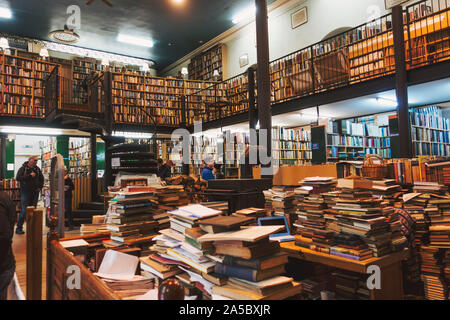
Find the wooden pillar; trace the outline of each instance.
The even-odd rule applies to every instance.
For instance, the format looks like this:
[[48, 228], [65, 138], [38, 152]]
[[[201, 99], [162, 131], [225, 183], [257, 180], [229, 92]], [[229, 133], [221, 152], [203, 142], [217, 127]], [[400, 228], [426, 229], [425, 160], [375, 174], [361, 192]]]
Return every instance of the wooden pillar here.
[[95, 133], [91, 133], [90, 140], [91, 162], [90, 160], [91, 172], [91, 201], [96, 201], [98, 195], [97, 192], [97, 137]]
[[0, 134], [0, 179], [4, 179], [6, 175], [7, 166], [6, 161], [6, 135], [2, 134], [1, 136]]
[[[182, 128], [188, 129], [187, 128], [186, 107], [187, 105], [186, 100], [186, 96], [182, 96], [181, 99], [181, 122]], [[184, 163], [184, 161], [183, 161], [182, 165], [182, 175], [184, 175], [188, 176], [190, 172], [189, 172], [190, 167], [189, 163]], [[183, 160], [185, 158], [183, 155]]]
[[412, 152], [411, 131], [408, 104], [407, 77], [405, 50], [405, 45], [403, 21], [403, 10], [401, 5], [393, 7], [392, 12], [393, 37], [394, 39], [394, 50], [396, 69], [396, 94], [398, 106], [397, 109], [400, 146], [400, 158], [412, 158]]
[[42, 239], [43, 214], [42, 210], [37, 210], [33, 207], [27, 207], [26, 212], [26, 237], [26, 282], [26, 300], [42, 300]]
[[[270, 158], [272, 154], [272, 122], [271, 99], [271, 89], [269, 69], [269, 47], [268, 24], [267, 0], [255, 0], [256, 10], [256, 26], [257, 48], [257, 65], [258, 111], [258, 117], [260, 124], [260, 130], [265, 130], [267, 133], [267, 141], [263, 141], [261, 142], [267, 146], [267, 154]], [[262, 167], [266, 168], [270, 167], [270, 164], [263, 164]], [[272, 175], [265, 174], [263, 177], [272, 178]]]
[[247, 71], [248, 75], [248, 86], [249, 106], [248, 104], [249, 112], [249, 128], [254, 130], [256, 127], [258, 120], [258, 116], [256, 108], [255, 91], [255, 69], [252, 65], [252, 67], [249, 67]]
[[113, 185], [112, 176], [111, 155], [111, 151], [109, 150], [112, 145], [111, 140], [112, 140], [113, 124], [112, 94], [112, 79], [111, 72], [107, 71], [104, 75], [105, 101], [105, 127], [106, 131], [105, 144], [105, 172], [104, 176], [105, 184], [105, 192], [107, 189], [107, 187]]

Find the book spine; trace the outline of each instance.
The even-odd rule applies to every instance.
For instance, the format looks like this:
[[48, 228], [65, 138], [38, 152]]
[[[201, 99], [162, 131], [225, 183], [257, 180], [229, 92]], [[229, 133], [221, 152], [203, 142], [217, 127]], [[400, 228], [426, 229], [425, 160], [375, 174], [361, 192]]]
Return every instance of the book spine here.
[[252, 270], [254, 269], [240, 267], [227, 265], [221, 263], [217, 263], [215, 266], [215, 273], [217, 273], [225, 276], [232, 277], [249, 281], [255, 282], [257, 274], [256, 270]]
[[256, 260], [247, 260], [235, 257], [229, 256], [225, 256], [223, 263], [224, 264], [228, 266], [232, 266], [248, 268], [259, 270], [261, 266], [260, 261]]

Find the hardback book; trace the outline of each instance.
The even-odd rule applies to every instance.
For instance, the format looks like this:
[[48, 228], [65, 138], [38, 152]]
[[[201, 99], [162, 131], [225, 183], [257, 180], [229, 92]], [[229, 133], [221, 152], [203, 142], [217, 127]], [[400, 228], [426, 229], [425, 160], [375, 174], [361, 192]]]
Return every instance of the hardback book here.
[[285, 265], [279, 265], [275, 267], [264, 270], [258, 270], [249, 268], [226, 265], [220, 263], [216, 263], [214, 270], [215, 273], [221, 274], [226, 276], [230, 278], [236, 278], [245, 280], [253, 282], [257, 282], [283, 274], [285, 271]]
[[217, 233], [231, 231], [235, 230], [239, 230], [240, 226], [248, 225], [249, 223], [253, 222], [253, 218], [242, 217], [232, 216], [218, 216], [210, 218], [199, 220], [198, 223], [201, 229], [208, 233]]
[[229, 278], [228, 283], [233, 286], [246, 290], [249, 290], [255, 293], [260, 295], [265, 296], [276, 293], [281, 290], [285, 290], [291, 288], [293, 285], [293, 279], [288, 277], [282, 276], [273, 277], [268, 279], [257, 282], [251, 282], [246, 280], [235, 278]]
[[251, 291], [238, 288], [229, 284], [222, 286], [212, 286], [212, 293], [221, 296], [229, 298], [236, 300], [283, 300], [297, 295], [301, 293], [302, 289], [300, 283], [293, 282], [293, 286], [284, 290], [280, 290], [275, 293], [264, 296], [257, 294]]
[[199, 242], [210, 241], [221, 241], [234, 240], [241, 241], [254, 242], [268, 237], [278, 231], [282, 230], [285, 226], [254, 226], [250, 227], [236, 231], [227, 232], [215, 234], [207, 234], [203, 236], [198, 239]]
[[156, 275], [157, 276], [162, 279], [166, 279], [182, 272], [177, 266], [173, 265], [168, 265], [161, 263], [157, 262], [153, 260], [148, 257], [141, 257], [140, 260], [141, 264], [140, 265], [141, 269]]
[[256, 259], [279, 252], [280, 246], [278, 242], [273, 241], [259, 244], [255, 244], [247, 246], [243, 246], [237, 243], [235, 244], [230, 244], [219, 242], [214, 242], [215, 249], [215, 253], [218, 254], [229, 255], [234, 257], [238, 257], [244, 259]]
[[229, 255], [224, 256], [222, 263], [226, 265], [251, 268], [257, 270], [265, 270], [280, 265], [288, 263], [288, 255], [280, 252], [279, 253], [272, 255], [265, 256], [257, 259], [243, 259], [238, 257], [234, 257]]

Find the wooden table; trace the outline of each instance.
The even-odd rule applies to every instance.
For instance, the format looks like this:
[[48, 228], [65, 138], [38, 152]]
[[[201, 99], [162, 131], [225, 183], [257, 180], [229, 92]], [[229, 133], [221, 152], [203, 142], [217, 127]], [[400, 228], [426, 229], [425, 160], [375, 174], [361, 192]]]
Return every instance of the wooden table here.
[[295, 242], [289, 242], [281, 243], [281, 247], [284, 252], [288, 253], [290, 257], [316, 263], [320, 263], [332, 267], [362, 274], [367, 274], [367, 268], [372, 265], [376, 265], [380, 267], [381, 275], [381, 289], [377, 290], [371, 290], [371, 299], [378, 300], [399, 300], [403, 299], [402, 267], [401, 262], [407, 255], [407, 250], [391, 254], [378, 258], [372, 258], [362, 261], [357, 261], [307, 249], [295, 245]]

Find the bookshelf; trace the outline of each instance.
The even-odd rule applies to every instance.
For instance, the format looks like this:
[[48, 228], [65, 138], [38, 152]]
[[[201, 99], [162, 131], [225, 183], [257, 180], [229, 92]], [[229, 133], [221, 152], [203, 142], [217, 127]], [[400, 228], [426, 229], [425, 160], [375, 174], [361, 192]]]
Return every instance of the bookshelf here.
[[311, 138], [311, 130], [310, 126], [293, 129], [288, 129], [281, 127], [276, 127], [272, 129], [272, 141], [273, 139], [272, 150], [273, 158], [279, 166], [290, 165], [296, 166], [310, 164], [312, 159]]
[[359, 118], [352, 120], [328, 121], [326, 136], [327, 162], [333, 162], [345, 160], [363, 160], [366, 154], [377, 154], [384, 158], [391, 158], [390, 142], [389, 133], [389, 127], [385, 124], [379, 125], [375, 123], [375, 117], [368, 117], [364, 118]]
[[413, 151], [415, 156], [450, 156], [450, 120], [442, 116], [442, 112], [440, 108], [436, 106], [411, 110], [410, 114], [411, 128], [411, 135], [413, 146]]
[[83, 92], [82, 86], [83, 80], [87, 78], [92, 72], [96, 72], [104, 70], [104, 66], [98, 61], [94, 59], [87, 58], [83, 59], [78, 59], [76, 58], [72, 60], [72, 68], [73, 90], [73, 100], [75, 104], [87, 104], [87, 93]]
[[198, 176], [201, 176], [204, 165], [204, 161], [210, 157], [211, 157], [218, 161], [219, 154], [218, 150], [219, 150], [218, 142], [219, 144], [219, 137], [213, 137], [201, 136], [197, 137], [192, 135], [191, 142], [191, 173], [192, 173]]
[[[172, 78], [163, 78], [150, 76], [142, 72], [112, 72], [112, 96], [114, 119], [116, 123], [137, 123], [154, 124], [149, 115], [153, 116], [158, 125], [172, 126], [176, 126], [180, 125], [181, 117], [181, 96], [186, 95], [191, 95], [188, 104], [190, 112], [188, 115], [188, 123], [195, 117], [194, 109], [199, 109], [201, 114], [204, 114], [204, 110], [201, 105], [205, 97], [214, 97], [215, 92], [206, 89], [212, 86], [215, 82], [201, 81], [194, 81]], [[144, 108], [148, 114], [141, 111], [139, 107]]]
[[[218, 45], [192, 58], [188, 66], [188, 75], [190, 80], [217, 81], [222, 81], [226, 72], [225, 64], [226, 46], [224, 45]], [[219, 76], [215, 77], [213, 72], [217, 69]]]
[[56, 137], [50, 137], [45, 140], [40, 142], [41, 156], [41, 161], [42, 165], [41, 169], [44, 177], [45, 185], [49, 185], [50, 179], [49, 180], [51, 169], [51, 160], [57, 153], [57, 142]]
[[17, 211], [20, 211], [20, 202], [21, 198], [20, 191], [20, 183], [14, 179], [10, 178], [12, 179], [6, 179], [0, 180], [0, 190], [8, 194], [8, 195], [14, 203], [15, 202]]
[[75, 179], [83, 177], [91, 177], [91, 168], [90, 164], [91, 160], [90, 138], [71, 138], [69, 142], [69, 164], [68, 171], [72, 179]]
[[44, 118], [44, 80], [53, 70], [56, 64], [50, 63], [44, 61], [31, 59], [15, 56], [6, 55], [1, 52], [0, 59], [0, 72], [1, 76], [0, 85], [1, 104], [0, 111], [0, 115], [10, 115], [35, 118]]
[[428, 4], [435, 4], [434, 3], [422, 3], [410, 6], [404, 16], [405, 24], [409, 19], [409, 31], [407, 39], [410, 39], [407, 46], [407, 52], [406, 56], [409, 61], [411, 66], [415, 66], [430, 63], [436, 63], [450, 58], [450, 42], [449, 13], [448, 8], [434, 8]]
[[231, 131], [226, 131], [224, 134], [224, 157], [223, 161], [224, 165], [224, 172], [225, 178], [230, 179], [238, 179], [240, 176], [240, 165], [243, 157], [245, 153], [245, 149], [249, 144], [249, 133], [231, 133]]

